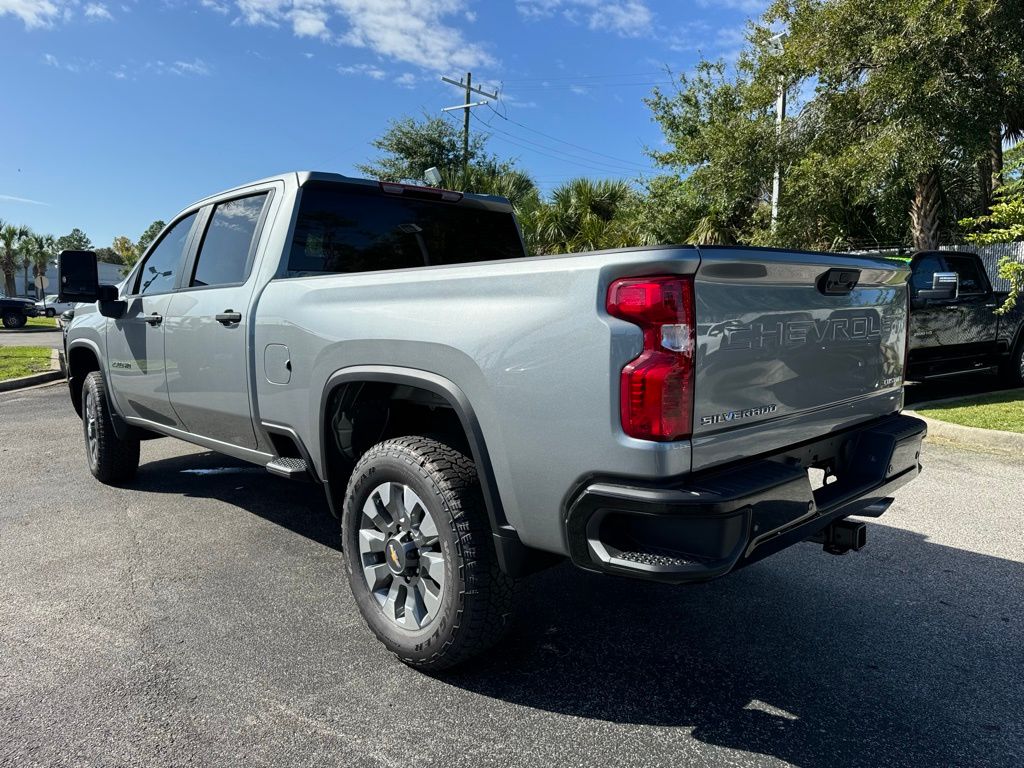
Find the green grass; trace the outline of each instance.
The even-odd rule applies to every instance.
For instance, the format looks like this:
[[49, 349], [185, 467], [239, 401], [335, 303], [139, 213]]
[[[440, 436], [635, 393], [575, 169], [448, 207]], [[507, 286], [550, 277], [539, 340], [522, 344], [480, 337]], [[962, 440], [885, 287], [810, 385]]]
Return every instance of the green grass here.
[[974, 399], [968, 403], [949, 403], [918, 409], [923, 414], [936, 419], [960, 425], [981, 428], [1024, 433], [1024, 390], [1015, 390], [1007, 392], [998, 393]]
[[47, 347], [10, 347], [0, 346], [0, 381], [50, 370], [51, 349]]
[[26, 328], [36, 327], [57, 328], [57, 323], [56, 318], [48, 318], [44, 316], [27, 318]]

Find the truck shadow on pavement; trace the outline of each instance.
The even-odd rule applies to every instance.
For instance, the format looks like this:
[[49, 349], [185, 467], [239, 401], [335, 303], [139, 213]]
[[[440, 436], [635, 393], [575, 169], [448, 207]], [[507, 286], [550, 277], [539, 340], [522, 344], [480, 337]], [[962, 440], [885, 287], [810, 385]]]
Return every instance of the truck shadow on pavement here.
[[527, 589], [528, 613], [494, 659], [444, 677], [449, 684], [524, 706], [575, 716], [637, 725], [687, 728], [701, 742], [771, 756], [799, 766], [915, 765], [1020, 765], [1024, 731], [1024, 635], [1020, 613], [1024, 564], [932, 544], [918, 534], [874, 524], [874, 540], [863, 553], [833, 559], [806, 543], [717, 582], [692, 587], [670, 587], [589, 575], [566, 566], [534, 577]]
[[[524, 582], [524, 607], [512, 635], [484, 659], [436, 677], [434, 683], [554, 714], [653, 728], [637, 736], [665, 762], [686, 762], [691, 753], [672, 754], [682, 728], [703, 743], [769, 756], [800, 766], [1020, 765], [1024, 731], [1024, 623], [1021, 616], [1024, 564], [932, 543], [924, 536], [898, 528], [898, 506], [884, 518], [890, 525], [871, 524], [867, 549], [839, 558], [823, 555], [817, 546], [805, 543], [716, 582], [684, 588], [592, 575], [563, 564]], [[183, 470], [253, 469], [217, 454], [195, 454], [143, 464], [132, 489], [221, 499], [327, 547], [339, 548], [338, 527], [318, 487], [259, 475], [239, 493], [239, 473], [183, 474]]]
[[331, 515], [322, 487], [315, 484], [277, 478], [261, 468], [214, 452], [204, 452], [141, 463], [137, 477], [130, 484], [131, 489], [180, 495], [187, 497], [217, 499], [240, 507], [251, 513], [332, 549], [341, 550], [339, 522]]

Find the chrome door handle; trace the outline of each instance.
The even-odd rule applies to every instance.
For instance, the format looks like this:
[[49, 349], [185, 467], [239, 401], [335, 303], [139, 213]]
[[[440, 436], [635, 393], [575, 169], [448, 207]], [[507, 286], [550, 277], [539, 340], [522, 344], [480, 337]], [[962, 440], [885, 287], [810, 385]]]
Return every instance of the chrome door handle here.
[[161, 324], [162, 320], [162, 316], [155, 312], [150, 315], [146, 316], [143, 318], [145, 322], [152, 326], [156, 326]]
[[214, 318], [223, 325], [228, 326], [235, 324], [240, 323], [242, 317], [241, 313], [229, 309], [224, 312], [217, 314]]

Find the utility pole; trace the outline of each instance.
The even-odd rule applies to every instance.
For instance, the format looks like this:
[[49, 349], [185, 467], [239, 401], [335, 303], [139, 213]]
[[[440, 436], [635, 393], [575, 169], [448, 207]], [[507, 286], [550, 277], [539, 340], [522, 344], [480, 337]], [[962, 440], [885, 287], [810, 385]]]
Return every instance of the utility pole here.
[[[786, 110], [786, 86], [784, 78], [780, 78], [778, 95], [776, 105], [776, 135], [777, 145], [776, 152], [778, 153], [781, 148], [783, 127]], [[773, 180], [771, 215], [771, 230], [774, 234], [777, 225], [781, 184], [781, 160], [777, 157]]]
[[467, 72], [464, 80], [456, 80], [442, 76], [441, 81], [454, 85], [464, 90], [465, 94], [464, 104], [443, 108], [442, 112], [456, 111], [460, 109], [464, 111], [463, 142], [463, 179], [468, 179], [469, 153], [470, 108], [486, 105], [488, 101], [471, 102], [472, 94], [476, 93], [492, 100], [498, 99], [498, 92], [490, 93], [472, 85], [472, 72]]
[[[773, 180], [770, 229], [773, 234], [776, 230], [778, 217], [781, 186], [781, 159], [779, 155], [781, 148], [786, 109], [786, 97], [787, 83], [784, 75], [780, 75], [776, 105], [776, 163]], [[768, 40], [773, 53], [781, 54], [787, 36], [785, 32], [780, 32]]]

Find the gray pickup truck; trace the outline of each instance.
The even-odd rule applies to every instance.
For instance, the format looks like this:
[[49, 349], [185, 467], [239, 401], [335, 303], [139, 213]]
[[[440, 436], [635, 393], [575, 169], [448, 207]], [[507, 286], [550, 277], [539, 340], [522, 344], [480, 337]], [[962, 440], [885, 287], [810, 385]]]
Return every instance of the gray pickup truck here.
[[99, 285], [92, 252], [62, 253], [61, 299], [80, 302], [66, 337], [70, 397], [83, 422], [88, 467], [104, 483], [127, 483], [138, 470], [141, 440], [168, 435], [263, 466], [276, 476], [319, 483], [340, 523], [345, 565], [357, 604], [372, 631], [404, 662], [422, 669], [443, 669], [489, 647], [508, 626], [517, 578], [563, 557], [590, 571], [678, 583], [714, 579], [803, 540], [817, 541], [833, 554], [861, 548], [865, 525], [848, 517], [878, 517], [889, 507], [893, 490], [918, 475], [924, 423], [901, 413], [908, 316], [907, 267], [882, 260], [763, 249], [675, 246], [527, 258], [513, 212], [505, 199], [315, 173], [289, 173], [206, 198], [177, 214], [120, 286]]

